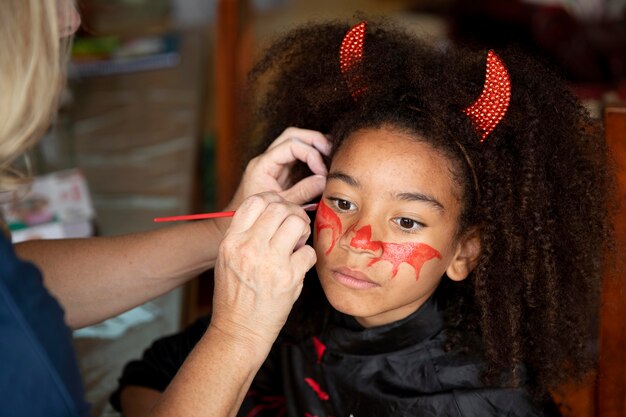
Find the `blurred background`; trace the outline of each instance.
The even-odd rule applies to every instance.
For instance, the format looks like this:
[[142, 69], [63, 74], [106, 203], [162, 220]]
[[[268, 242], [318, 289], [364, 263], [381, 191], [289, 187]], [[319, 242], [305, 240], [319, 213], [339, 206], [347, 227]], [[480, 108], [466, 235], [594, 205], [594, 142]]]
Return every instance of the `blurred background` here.
[[[218, 210], [227, 203], [238, 182], [246, 150], [237, 145], [238, 132], [244, 120], [237, 107], [247, 72], [260, 49], [278, 33], [304, 22], [328, 18], [353, 18], [358, 11], [371, 15], [383, 15], [437, 43], [462, 43], [495, 47], [517, 42], [554, 64], [595, 117], [601, 118], [605, 106], [626, 101], [626, 30], [624, 0], [250, 0], [79, 0], [84, 24], [74, 43], [69, 82], [57, 123], [31, 155], [36, 172], [42, 178], [78, 181], [83, 194], [76, 198], [85, 208], [80, 215], [89, 226], [78, 231], [64, 226], [58, 232], [68, 236], [111, 235], [155, 228], [154, 217]], [[75, 333], [75, 341], [94, 416], [115, 415], [106, 404], [124, 364], [163, 334], [172, 333], [210, 309], [211, 277], [209, 272], [182, 288], [117, 318]], [[579, 392], [580, 405], [561, 404], [565, 415], [593, 415], [594, 401], [588, 392]], [[20, 225], [25, 230], [42, 225]]]

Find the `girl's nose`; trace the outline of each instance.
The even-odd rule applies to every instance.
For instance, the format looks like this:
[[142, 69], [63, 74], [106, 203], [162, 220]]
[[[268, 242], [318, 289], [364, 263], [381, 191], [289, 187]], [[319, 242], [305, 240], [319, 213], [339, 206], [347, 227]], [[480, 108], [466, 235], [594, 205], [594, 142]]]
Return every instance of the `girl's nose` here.
[[342, 238], [349, 247], [352, 250], [369, 252], [373, 254], [379, 253], [382, 249], [382, 245], [380, 241], [372, 240], [372, 229], [371, 225], [367, 224], [364, 225], [356, 223], [348, 229]]

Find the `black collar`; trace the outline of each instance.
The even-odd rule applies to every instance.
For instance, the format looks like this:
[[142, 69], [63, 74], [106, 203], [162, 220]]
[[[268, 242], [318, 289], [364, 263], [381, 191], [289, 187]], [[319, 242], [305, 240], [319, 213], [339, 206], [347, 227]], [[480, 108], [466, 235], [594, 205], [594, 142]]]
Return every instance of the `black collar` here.
[[438, 334], [442, 329], [444, 324], [443, 313], [437, 293], [436, 291], [418, 310], [401, 320], [385, 325], [369, 328], [365, 328], [358, 323], [354, 317], [333, 310], [331, 323], [322, 337], [328, 349], [346, 354], [373, 355], [390, 353], [422, 342]]

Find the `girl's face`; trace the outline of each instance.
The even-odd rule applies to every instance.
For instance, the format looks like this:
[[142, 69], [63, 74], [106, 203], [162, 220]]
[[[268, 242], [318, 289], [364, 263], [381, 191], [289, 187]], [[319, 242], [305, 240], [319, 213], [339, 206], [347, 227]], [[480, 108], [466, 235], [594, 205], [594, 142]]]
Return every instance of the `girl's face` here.
[[478, 237], [456, 238], [460, 210], [460, 187], [453, 180], [450, 161], [430, 145], [388, 128], [360, 130], [347, 138], [333, 158], [326, 186], [315, 222], [315, 247], [318, 259], [317, 271], [326, 296], [335, 309], [354, 316], [364, 327], [378, 326], [402, 319], [417, 310], [436, 289], [444, 273], [454, 280], [464, 279], [473, 267], [479, 251]]

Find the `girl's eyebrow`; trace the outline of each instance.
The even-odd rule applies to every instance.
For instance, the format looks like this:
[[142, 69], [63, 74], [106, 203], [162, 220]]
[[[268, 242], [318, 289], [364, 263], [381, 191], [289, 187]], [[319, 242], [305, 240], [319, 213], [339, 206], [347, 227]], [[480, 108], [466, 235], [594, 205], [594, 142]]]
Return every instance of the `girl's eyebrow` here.
[[349, 185], [357, 188], [361, 188], [361, 184], [354, 178], [346, 174], [339, 171], [335, 171], [337, 172], [332, 172], [327, 175], [327, 181], [330, 180], [338, 180], [343, 182]]
[[438, 200], [432, 196], [427, 194], [412, 192], [405, 192], [403, 193], [398, 193], [393, 195], [394, 198], [398, 200], [424, 202], [441, 212], [445, 211], [445, 207]]
[[[403, 192], [391, 195], [394, 199], [404, 201], [413, 201], [426, 203], [441, 212], [445, 211], [445, 207], [434, 197], [428, 194], [413, 192]], [[328, 173], [327, 180], [338, 180], [356, 188], [361, 188], [361, 184], [354, 178], [349, 175], [339, 171]]]

